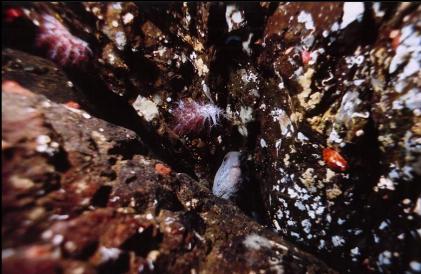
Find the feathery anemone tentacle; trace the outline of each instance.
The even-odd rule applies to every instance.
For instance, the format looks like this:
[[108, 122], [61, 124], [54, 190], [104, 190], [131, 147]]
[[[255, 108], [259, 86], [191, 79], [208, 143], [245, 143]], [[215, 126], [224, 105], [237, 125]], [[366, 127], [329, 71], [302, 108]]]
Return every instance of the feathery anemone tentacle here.
[[173, 112], [176, 121], [176, 125], [174, 128], [175, 133], [180, 134], [185, 134], [193, 132], [198, 132], [202, 130], [207, 123], [211, 127], [217, 125], [219, 122], [220, 118], [223, 114], [223, 112], [220, 108], [213, 104], [208, 104], [200, 103], [193, 101], [185, 101], [179, 100], [177, 108]]

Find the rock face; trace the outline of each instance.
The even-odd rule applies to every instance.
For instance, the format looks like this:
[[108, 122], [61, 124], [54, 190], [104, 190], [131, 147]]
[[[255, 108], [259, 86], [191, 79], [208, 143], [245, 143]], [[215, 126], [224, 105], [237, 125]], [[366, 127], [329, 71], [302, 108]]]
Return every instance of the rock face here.
[[[265, 270], [269, 272], [330, 272], [320, 261], [293, 247], [292, 243], [322, 259], [336, 271], [355, 273], [421, 273], [421, 119], [421, 33], [421, 5], [414, 3], [220, 3], [216, 2], [180, 3], [64, 3], [5, 4], [2, 71], [5, 106], [3, 114], [3, 175], [3, 211], [7, 217], [3, 226], [3, 236], [7, 235], [4, 260], [8, 271], [25, 267], [36, 273], [55, 269], [118, 273], [143, 271], [184, 273], [190, 271], [217, 273]], [[212, 196], [210, 191], [215, 174], [229, 151], [241, 151], [241, 191], [235, 205]], [[205, 122], [211, 116], [197, 108], [179, 108], [181, 102], [188, 106], [203, 106], [218, 114], [218, 123]], [[53, 27], [66, 34], [64, 39], [53, 32], [44, 33]], [[259, 221], [262, 227], [246, 217], [243, 213]], [[265, 230], [263, 226], [271, 228], [278, 237]], [[54, 61], [60, 68], [41, 56]]]
[[175, 172], [164, 163], [145, 156], [145, 146], [134, 132], [93, 117], [84, 111], [52, 102], [42, 95], [37, 95], [9, 80], [2, 85], [2, 180], [3, 184], [2, 201], [3, 273], [12, 273], [197, 273], [245, 273], [262, 271], [280, 273], [312, 272], [317, 273], [336, 273], [314, 257], [300, 250], [247, 217], [233, 204], [213, 196], [204, 182], [194, 180], [185, 174]]
[[420, 7], [404, 4], [393, 6], [366, 5], [362, 3], [347, 3], [301, 4], [281, 4], [268, 20], [263, 37], [263, 51], [259, 58], [261, 64], [278, 77], [273, 89], [264, 93], [259, 113], [264, 131], [259, 136], [262, 149], [256, 149], [256, 160], [261, 178], [272, 178], [262, 181], [262, 192], [273, 227], [282, 234], [323, 255], [327, 261], [335, 260], [340, 270], [395, 273], [396, 272], [420, 272], [420, 204], [420, 139], [421, 87], [419, 69], [421, 64]]

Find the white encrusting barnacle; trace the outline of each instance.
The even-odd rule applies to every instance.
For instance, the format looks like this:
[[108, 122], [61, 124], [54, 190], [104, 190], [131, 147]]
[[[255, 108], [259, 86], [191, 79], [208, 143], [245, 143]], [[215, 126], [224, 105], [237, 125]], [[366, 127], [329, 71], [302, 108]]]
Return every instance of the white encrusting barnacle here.
[[242, 180], [241, 163], [240, 157], [241, 153], [237, 151], [231, 151], [226, 154], [221, 165], [218, 170], [215, 176], [212, 191], [215, 196], [220, 197], [226, 199], [234, 198], [240, 188]]
[[246, 22], [244, 16], [244, 12], [238, 8], [235, 4], [229, 4], [231, 5], [227, 5], [226, 10], [225, 16], [227, 25], [228, 27], [228, 32], [239, 29], [240, 28], [245, 25]]
[[342, 21], [340, 27], [342, 29], [346, 28], [347, 26], [356, 20], [361, 21], [363, 16], [364, 10], [364, 3], [362, 2], [345, 2], [343, 8], [344, 13], [343, 14]]
[[133, 103], [132, 105], [135, 110], [137, 111], [138, 115], [144, 117], [146, 121], [150, 122], [151, 121], [155, 118], [157, 118], [159, 114], [159, 111], [156, 103], [151, 100], [148, 99], [139, 95]]

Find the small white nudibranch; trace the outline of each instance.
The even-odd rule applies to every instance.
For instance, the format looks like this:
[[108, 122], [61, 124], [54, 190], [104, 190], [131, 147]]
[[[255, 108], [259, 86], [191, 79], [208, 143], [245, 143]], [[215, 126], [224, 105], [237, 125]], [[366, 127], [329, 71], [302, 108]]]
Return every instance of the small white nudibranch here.
[[221, 165], [218, 170], [215, 176], [212, 191], [215, 196], [227, 199], [233, 198], [239, 190], [242, 182], [241, 163], [240, 159], [241, 153], [237, 151], [231, 151], [226, 154]]

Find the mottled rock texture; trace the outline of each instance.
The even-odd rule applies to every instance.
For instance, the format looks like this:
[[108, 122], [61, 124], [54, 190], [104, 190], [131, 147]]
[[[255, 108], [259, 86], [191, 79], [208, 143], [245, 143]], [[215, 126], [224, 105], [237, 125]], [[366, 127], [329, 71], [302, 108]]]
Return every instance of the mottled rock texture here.
[[205, 182], [194, 180], [186, 174], [176, 172], [163, 163], [146, 156], [145, 146], [134, 132], [93, 117], [84, 111], [55, 103], [7, 80], [2, 87], [2, 239], [2, 273], [234, 273], [244, 273], [264, 271], [270, 273], [288, 272], [336, 273], [316, 258], [285, 241], [274, 233], [253, 221], [230, 202], [214, 197]]
[[[32, 3], [4, 5], [2, 73], [5, 89], [14, 88], [16, 94], [6, 94], [13, 112], [21, 104], [22, 116], [11, 124], [4, 123], [2, 147], [10, 158], [2, 164], [9, 183], [3, 183], [3, 211], [19, 224], [2, 231], [19, 249], [6, 251], [13, 265], [41, 253], [39, 268], [83, 269], [87, 271], [135, 272], [143, 267], [144, 271], [171, 272], [246, 272], [261, 269], [298, 273], [319, 264], [302, 253], [279, 261], [282, 245], [290, 245], [261, 232], [261, 227], [242, 214], [248, 215], [292, 243], [322, 259], [335, 270], [344, 273], [421, 273], [421, 73], [421, 6], [417, 3], [362, 3], [190, 2], [146, 2]], [[71, 35], [86, 42], [91, 52], [88, 60], [69, 65], [51, 54], [51, 48], [37, 47], [37, 39], [43, 32], [47, 14], [55, 17]], [[240, 151], [245, 156], [242, 164], [243, 184], [236, 207], [211, 197], [212, 180], [228, 151]], [[218, 124], [206, 123], [202, 131], [178, 131], [179, 101], [210, 105], [224, 111]], [[71, 56], [77, 49], [65, 47], [60, 37], [52, 35], [51, 39], [58, 42], [60, 56]], [[183, 228], [183, 233], [170, 236], [165, 228], [176, 224]], [[41, 94], [65, 107], [50, 103], [53, 107], [47, 110], [43, 99], [30, 93]], [[53, 221], [30, 221], [30, 216], [48, 216], [54, 213]], [[59, 193], [57, 198], [40, 199], [49, 193]], [[40, 57], [56, 61], [60, 68]], [[165, 224], [168, 214], [174, 224]], [[146, 247], [138, 247], [137, 242], [147, 242]], [[35, 109], [33, 113], [23, 111], [30, 107]], [[25, 124], [31, 130], [19, 131]], [[23, 190], [13, 190], [8, 184]], [[85, 223], [93, 229], [82, 228]]]
[[[268, 146], [254, 151], [261, 178], [274, 178], [261, 181], [263, 198], [274, 228], [282, 234], [324, 256], [327, 261], [335, 260], [341, 271], [359, 271], [393, 273], [406, 271], [419, 272], [421, 233], [420, 163], [421, 84], [420, 80], [421, 10], [418, 5], [400, 4], [395, 6], [361, 3], [342, 3], [304, 4], [293, 3], [279, 6], [273, 15], [268, 19], [263, 38], [263, 48], [259, 62], [268, 70], [278, 76], [272, 90], [265, 92], [258, 111], [264, 131], [258, 136]], [[335, 151], [345, 159], [347, 166], [346, 170], [334, 167], [332, 156], [322, 157], [326, 148]]]

